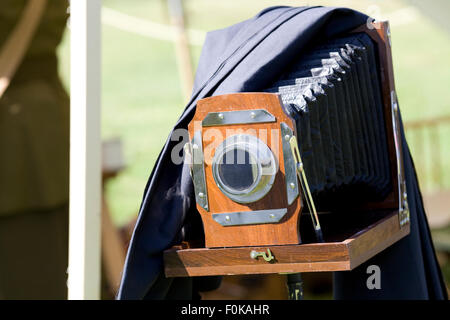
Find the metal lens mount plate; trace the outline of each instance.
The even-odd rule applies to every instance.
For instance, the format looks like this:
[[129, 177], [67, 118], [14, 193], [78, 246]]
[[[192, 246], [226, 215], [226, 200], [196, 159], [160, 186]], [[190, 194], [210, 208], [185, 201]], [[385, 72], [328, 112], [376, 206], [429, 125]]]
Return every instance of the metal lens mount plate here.
[[281, 209], [276, 209], [240, 212], [220, 213], [212, 215], [213, 219], [218, 223], [223, 226], [251, 225], [252, 224], [268, 224], [277, 223], [284, 217], [287, 212], [287, 208], [283, 208]]
[[[239, 203], [252, 203], [257, 201], [264, 197], [271, 189], [278, 171], [278, 164], [275, 157], [269, 147], [262, 141], [255, 136], [247, 134], [237, 134], [231, 136], [226, 139], [216, 148], [212, 164], [212, 169], [213, 177], [218, 187], [222, 193], [232, 200]], [[224, 156], [232, 151], [236, 152], [247, 153], [249, 156], [250, 163], [253, 174], [253, 182], [242, 188], [236, 188], [229, 184], [223, 175], [221, 166], [224, 165]], [[243, 165], [246, 163], [239, 163], [242, 158], [236, 157], [236, 159], [231, 159], [233, 165]], [[235, 176], [227, 180], [237, 180], [241, 177]], [[239, 161], [236, 164], [235, 160]]]
[[213, 126], [217, 126], [235, 124], [245, 124], [260, 123], [275, 122], [276, 118], [270, 113], [264, 109], [255, 109], [251, 110], [240, 110], [220, 112], [214, 112], [208, 113], [202, 122], [203, 127]]
[[195, 193], [196, 201], [199, 205], [207, 211], [209, 211], [208, 198], [205, 175], [204, 164], [204, 159], [202, 147], [202, 142], [201, 131], [196, 131], [193, 138], [191, 142], [192, 148], [192, 175]]
[[283, 153], [285, 173], [285, 179], [287, 195], [288, 205], [292, 204], [299, 194], [299, 187], [298, 185], [296, 163], [293, 156], [290, 144], [290, 139], [293, 135], [293, 132], [290, 128], [286, 123], [283, 122], [280, 124], [281, 128], [281, 133]]

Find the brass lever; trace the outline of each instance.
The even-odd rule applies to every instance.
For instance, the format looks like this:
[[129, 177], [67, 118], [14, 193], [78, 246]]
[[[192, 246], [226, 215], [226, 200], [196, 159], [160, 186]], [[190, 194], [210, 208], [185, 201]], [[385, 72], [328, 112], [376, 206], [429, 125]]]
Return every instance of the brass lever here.
[[307, 180], [306, 175], [304, 171], [303, 164], [300, 154], [296, 137], [292, 136], [289, 141], [294, 159], [296, 163], [297, 173], [309, 210], [311, 215], [312, 221], [315, 231], [318, 242], [324, 242], [323, 237], [322, 231], [317, 213]]
[[269, 262], [274, 259], [274, 257], [271, 252], [270, 249], [267, 249], [267, 255], [266, 252], [258, 252], [254, 250], [253, 249], [250, 253], [250, 257], [253, 259], [257, 259], [260, 255], [266, 262]]

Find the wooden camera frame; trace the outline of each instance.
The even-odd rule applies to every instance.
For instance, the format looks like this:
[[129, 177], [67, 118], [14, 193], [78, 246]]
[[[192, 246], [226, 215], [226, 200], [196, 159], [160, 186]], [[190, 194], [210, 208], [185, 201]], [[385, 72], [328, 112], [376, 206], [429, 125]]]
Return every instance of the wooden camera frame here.
[[[203, 185], [194, 179], [198, 212], [202, 218], [205, 234], [205, 245], [199, 247], [191, 243], [182, 243], [164, 252], [165, 273], [167, 277], [305, 272], [351, 270], [410, 233], [409, 214], [404, 174], [400, 127], [392, 64], [390, 31], [388, 22], [375, 22], [370, 27], [363, 25], [351, 32], [366, 32], [377, 45], [389, 157], [393, 184], [392, 191], [382, 202], [368, 203], [355, 214], [349, 213], [344, 220], [341, 215], [325, 214], [320, 217], [325, 239], [325, 243], [316, 243], [308, 233], [312, 228], [309, 221], [301, 216], [302, 192], [293, 200], [292, 190], [298, 191], [298, 184], [293, 186], [283, 137], [296, 132], [294, 123], [285, 113], [277, 94], [259, 93], [245, 93], [211, 97], [199, 101], [194, 119], [188, 127], [194, 149], [190, 150], [194, 160], [193, 171], [204, 170]], [[279, 139], [263, 141], [272, 149], [277, 149], [279, 170], [268, 194], [258, 201], [248, 204], [237, 203], [229, 199], [218, 189], [214, 180], [211, 165], [211, 155], [204, 154], [205, 163], [195, 163], [196, 153], [205, 151], [201, 131], [205, 126], [217, 124], [215, 129], [223, 134], [226, 130], [248, 121], [244, 128], [282, 129]], [[258, 212], [267, 211], [260, 216], [263, 222], [271, 218], [278, 219], [277, 223], [253, 224], [239, 218], [248, 211]], [[230, 111], [244, 112], [236, 120], [225, 123], [219, 121], [225, 119]], [[264, 115], [255, 114], [254, 110], [266, 109], [276, 120], [264, 121]], [[283, 208], [287, 211], [280, 217], [270, 211]], [[238, 223], [234, 225], [226, 224], [237, 219]], [[220, 144], [223, 139], [212, 143]], [[272, 145], [276, 141], [279, 145]]]

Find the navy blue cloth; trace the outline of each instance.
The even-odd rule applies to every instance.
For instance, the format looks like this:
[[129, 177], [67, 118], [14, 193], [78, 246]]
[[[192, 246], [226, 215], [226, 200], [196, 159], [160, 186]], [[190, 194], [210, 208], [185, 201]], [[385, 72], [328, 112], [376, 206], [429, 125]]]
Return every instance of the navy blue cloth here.
[[[186, 128], [194, 113], [197, 101], [205, 97], [229, 93], [259, 91], [265, 88], [286, 69], [289, 63], [303, 52], [311, 41], [331, 37], [350, 30], [365, 23], [369, 17], [361, 13], [346, 8], [314, 7], [272, 7], [263, 11], [253, 18], [227, 28], [208, 33], [201, 55], [191, 99], [174, 128]], [[187, 166], [176, 164], [171, 160], [172, 149], [179, 143], [179, 139], [172, 135], [172, 131], [158, 158], [146, 186], [138, 218], [129, 249], [119, 292], [118, 299], [191, 299], [197, 297], [196, 292], [216, 287], [219, 283], [219, 278], [164, 278], [162, 252], [183, 239], [183, 224], [199, 215], [196, 210], [192, 183]], [[345, 279], [342, 284], [347, 284]]]

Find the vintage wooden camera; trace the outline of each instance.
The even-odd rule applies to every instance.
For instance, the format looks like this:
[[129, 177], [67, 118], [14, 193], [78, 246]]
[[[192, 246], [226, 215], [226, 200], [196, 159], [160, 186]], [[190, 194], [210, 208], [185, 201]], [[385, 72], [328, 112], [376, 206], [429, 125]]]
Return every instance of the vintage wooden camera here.
[[189, 125], [190, 142], [184, 149], [190, 164], [197, 205], [204, 227], [204, 246], [196, 247], [186, 242], [165, 252], [165, 270], [167, 276], [187, 276], [260, 273], [351, 270], [409, 233], [409, 214], [404, 176], [397, 101], [395, 93], [388, 22], [380, 22], [372, 29], [363, 26], [344, 36], [314, 45], [265, 91], [256, 93], [239, 93], [211, 97], [199, 101], [194, 118]]

